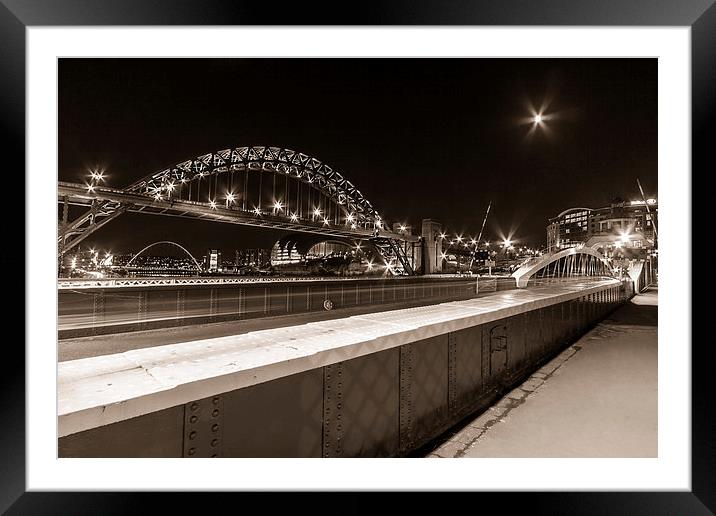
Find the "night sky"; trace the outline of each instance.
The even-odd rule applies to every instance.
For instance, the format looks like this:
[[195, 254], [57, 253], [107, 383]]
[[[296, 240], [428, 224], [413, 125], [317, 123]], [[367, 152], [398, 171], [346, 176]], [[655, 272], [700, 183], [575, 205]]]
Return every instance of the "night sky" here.
[[[617, 196], [628, 199], [638, 197], [637, 176], [649, 196], [657, 196], [657, 59], [540, 59], [61, 59], [59, 67], [59, 180], [84, 183], [90, 167], [105, 167], [109, 186], [122, 187], [148, 174], [193, 157], [226, 148], [253, 145], [285, 147], [314, 156], [346, 176], [389, 222], [408, 222], [418, 227], [422, 218], [438, 219], [451, 231], [476, 237], [489, 201], [492, 207], [484, 237], [490, 240], [510, 236], [519, 243], [544, 246], [547, 219], [573, 206], [601, 207]], [[83, 242], [116, 252], [131, 252], [157, 240], [175, 240], [200, 256], [207, 247], [220, 247], [226, 254], [237, 248], [270, 247], [278, 234], [239, 226], [126, 213]], [[528, 136], [531, 124], [526, 120], [543, 105], [547, 125]]]

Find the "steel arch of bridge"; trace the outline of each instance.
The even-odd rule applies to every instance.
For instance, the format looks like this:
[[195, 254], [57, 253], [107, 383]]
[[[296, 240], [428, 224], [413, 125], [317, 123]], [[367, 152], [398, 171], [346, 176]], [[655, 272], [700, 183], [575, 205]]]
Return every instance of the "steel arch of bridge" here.
[[288, 176], [320, 191], [343, 208], [346, 213], [352, 213], [358, 222], [367, 222], [371, 224], [380, 219], [372, 205], [350, 181], [337, 171], [316, 158], [294, 150], [277, 147], [251, 146], [221, 150], [184, 161], [143, 178], [126, 188], [127, 192], [148, 194], [154, 196], [170, 196], [173, 190], [183, 182], [201, 181], [204, 177], [224, 173], [250, 171], [264, 171]]
[[186, 248], [179, 244], [175, 242], [171, 241], [159, 241], [148, 245], [142, 249], [131, 258], [124, 267], [129, 267], [134, 261], [137, 258], [143, 253], [149, 249], [157, 245], [164, 244], [169, 244], [179, 248], [187, 255], [191, 258], [195, 265], [197, 270], [201, 271], [201, 267], [196, 259]]
[[511, 276], [515, 278], [518, 289], [528, 287], [529, 280], [536, 277], [565, 278], [579, 276], [614, 276], [614, 272], [611, 266], [601, 253], [589, 247], [569, 248], [559, 252], [528, 260], [516, 271]]

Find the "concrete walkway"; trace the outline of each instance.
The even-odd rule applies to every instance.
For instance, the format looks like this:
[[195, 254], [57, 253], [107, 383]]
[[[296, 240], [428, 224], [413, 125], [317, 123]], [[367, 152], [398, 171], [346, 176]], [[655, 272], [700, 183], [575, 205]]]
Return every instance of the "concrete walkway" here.
[[654, 288], [634, 298], [531, 377], [524, 383], [430, 454], [429, 457], [491, 457], [496, 458], [519, 457], [657, 457], [657, 328], [658, 290]]

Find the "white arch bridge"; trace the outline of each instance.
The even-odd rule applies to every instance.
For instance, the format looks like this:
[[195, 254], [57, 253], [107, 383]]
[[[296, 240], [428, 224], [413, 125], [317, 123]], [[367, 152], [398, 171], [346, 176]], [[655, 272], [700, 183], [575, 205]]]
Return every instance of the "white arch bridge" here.
[[526, 288], [531, 280], [553, 278], [592, 277], [614, 277], [614, 271], [604, 256], [594, 249], [586, 247], [565, 249], [559, 252], [529, 259], [516, 271], [512, 275], [515, 279], [518, 288]]

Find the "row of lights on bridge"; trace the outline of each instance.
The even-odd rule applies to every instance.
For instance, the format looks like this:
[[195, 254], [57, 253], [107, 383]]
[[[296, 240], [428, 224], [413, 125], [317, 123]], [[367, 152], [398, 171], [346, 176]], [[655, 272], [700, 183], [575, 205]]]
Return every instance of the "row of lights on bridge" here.
[[[104, 182], [105, 176], [103, 171], [91, 171], [90, 176], [91, 182], [86, 184], [89, 193], [94, 193], [95, 188], [100, 181]], [[323, 217], [323, 225], [328, 226], [330, 222], [322, 213], [320, 209], [316, 207], [312, 212], [314, 219]], [[236, 202], [236, 196], [231, 192], [227, 192], [225, 196], [227, 209]], [[346, 224], [350, 224], [351, 229], [357, 229], [357, 222], [354, 214], [348, 214], [346, 218]], [[274, 215], [285, 209], [283, 203], [278, 199], [272, 206]], [[383, 229], [383, 224], [381, 218], [376, 213], [376, 219], [375, 226], [379, 229]], [[294, 212], [289, 215], [290, 222], [298, 222], [299, 218], [298, 213]], [[173, 182], [166, 183], [167, 190], [171, 193], [176, 188]], [[213, 199], [209, 199], [209, 206], [213, 209], [217, 209], [218, 203]], [[258, 216], [263, 214], [259, 207], [255, 206], [251, 212]], [[162, 200], [162, 194], [158, 190], [154, 195], [154, 200]], [[407, 226], [401, 225], [400, 230], [405, 231]], [[182, 178], [180, 183], [186, 183], [186, 179]]]

